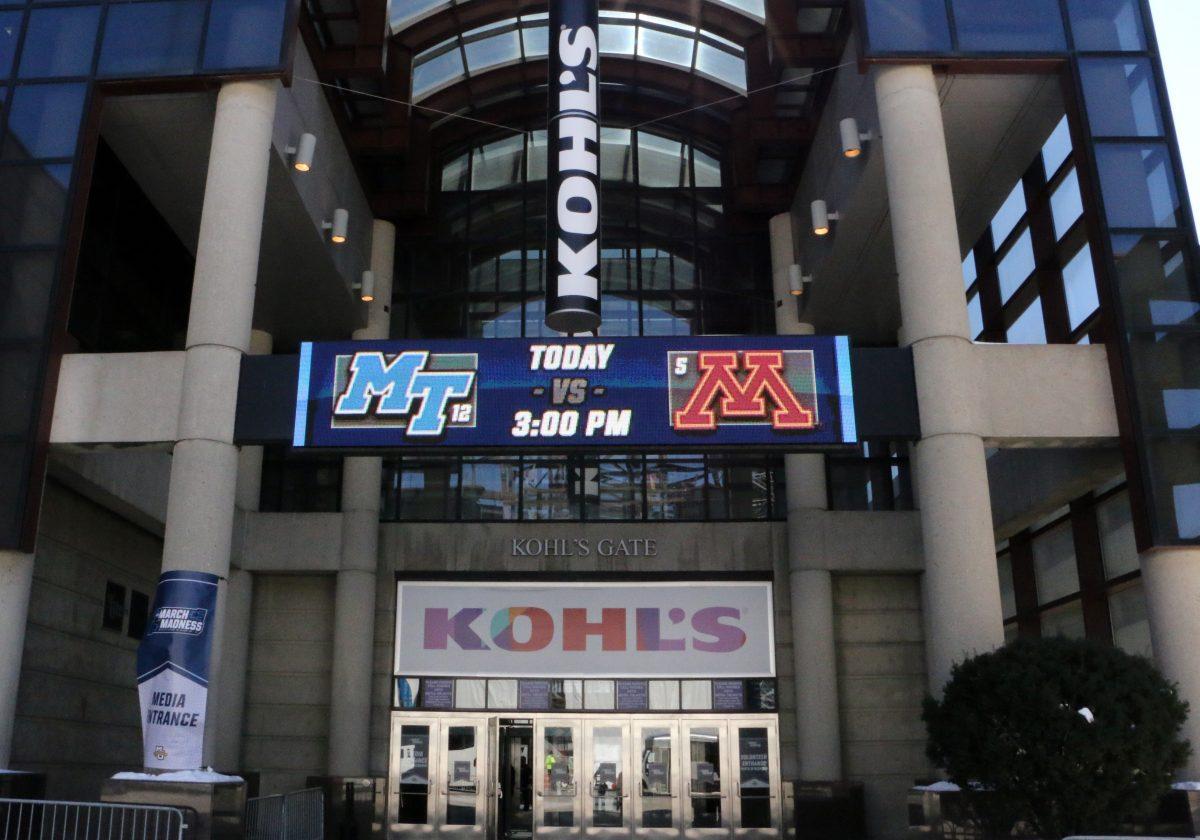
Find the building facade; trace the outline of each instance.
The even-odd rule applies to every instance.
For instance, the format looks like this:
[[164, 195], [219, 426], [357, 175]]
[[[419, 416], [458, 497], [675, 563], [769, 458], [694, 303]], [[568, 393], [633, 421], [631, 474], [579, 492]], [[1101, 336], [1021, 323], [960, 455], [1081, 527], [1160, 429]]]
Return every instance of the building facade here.
[[[862, 782], [871, 837], [901, 837], [910, 787], [937, 774], [926, 758], [921, 699], [941, 690], [955, 662], [1019, 636], [1080, 635], [1152, 658], [1195, 708], [1200, 700], [1200, 380], [1200, 253], [1146, 0], [736, 0], [599, 2], [600, 339], [848, 336], [857, 403], [854, 445], [799, 447], [321, 448], [292, 437], [298, 378], [310, 342], [476, 340], [558, 340], [546, 324], [548, 6], [539, 0], [123, 0], [0, 2], [0, 767], [45, 772], [53, 798], [94, 798], [109, 774], [143, 766], [135, 660], [161, 572], [206, 572], [221, 579], [203, 762], [222, 771], [256, 773], [266, 794], [300, 788], [310, 776], [375, 777], [386, 793], [391, 837], [782, 836], [788, 807], [783, 782]], [[738, 614], [735, 631], [705, 610]]]

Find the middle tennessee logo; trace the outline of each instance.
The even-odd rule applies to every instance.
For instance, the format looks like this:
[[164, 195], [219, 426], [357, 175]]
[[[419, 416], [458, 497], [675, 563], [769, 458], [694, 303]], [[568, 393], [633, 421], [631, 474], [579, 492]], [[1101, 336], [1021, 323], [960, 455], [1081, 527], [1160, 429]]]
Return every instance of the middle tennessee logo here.
[[425, 351], [410, 351], [388, 356], [376, 350], [338, 357], [334, 389], [339, 394], [334, 403], [333, 426], [361, 425], [380, 427], [403, 427], [408, 437], [432, 437], [441, 435], [447, 426], [473, 427], [475, 423], [475, 401], [478, 360], [475, 354], [436, 354]]
[[752, 351], [720, 350], [714, 351], [675, 352], [668, 354], [671, 374], [671, 424], [676, 431], [714, 431], [720, 424], [733, 423], [770, 424], [774, 430], [812, 430], [817, 424], [817, 407], [813, 357], [811, 351], [786, 351], [774, 350]]

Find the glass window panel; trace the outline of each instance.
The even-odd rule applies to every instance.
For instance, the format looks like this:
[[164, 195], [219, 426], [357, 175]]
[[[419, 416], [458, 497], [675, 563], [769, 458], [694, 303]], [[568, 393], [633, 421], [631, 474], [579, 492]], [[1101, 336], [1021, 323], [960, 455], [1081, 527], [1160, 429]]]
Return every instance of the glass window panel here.
[[451, 457], [425, 462], [403, 459], [398, 488], [400, 499], [399, 515], [402, 520], [426, 520], [433, 521], [453, 519], [455, 515], [459, 477], [456, 463]]
[[673, 823], [672, 817], [673, 805], [672, 798], [673, 734], [671, 728], [656, 726], [644, 726], [640, 728], [639, 741], [640, 754], [639, 758], [642, 804], [641, 826], [647, 828], [671, 828]]
[[[0, 344], [0, 440], [21, 438], [30, 433], [31, 409], [36, 406], [39, 386], [40, 361], [43, 355], [43, 347], [39, 344], [28, 344], [14, 348]], [[10, 473], [2, 477], [8, 489], [12, 487], [12, 476], [17, 475], [23, 477], [23, 473]]]
[[996, 248], [1000, 248], [1025, 215], [1027, 208], [1022, 181], [1018, 182], [1007, 197], [990, 224], [994, 243]]
[[1070, 129], [1067, 118], [1063, 117], [1045, 144], [1042, 151], [1045, 172], [1048, 178], [1053, 176], [1060, 168], [1073, 151]]
[[563, 688], [564, 708], [570, 710], [576, 710], [583, 709], [584, 705], [584, 696], [583, 681], [578, 679], [569, 679], [562, 682]]
[[610, 54], [632, 56], [636, 51], [637, 28], [633, 25], [601, 23], [599, 29], [599, 46], [603, 54]]
[[414, 63], [412, 74], [412, 94], [414, 98], [423, 97], [434, 89], [463, 75], [465, 71], [461, 51], [455, 46], [441, 54], [421, 60], [421, 55]]
[[1075, 257], [1070, 260], [1063, 270], [1064, 289], [1067, 303], [1069, 320], [1071, 330], [1075, 330], [1094, 314], [1099, 307], [1098, 293], [1094, 273], [1090, 246], [1085, 245]]
[[528, 181], [544, 181], [547, 176], [547, 152], [548, 136], [545, 130], [530, 132], [528, 145], [527, 176]]
[[[48, 316], [57, 263], [56, 254], [52, 252], [13, 252], [0, 254], [0, 341], [41, 340]], [[0, 218], [8, 214], [0, 209]]]
[[951, 39], [944, 0], [866, 0], [865, 4], [868, 34], [871, 52], [895, 52], [943, 53], [951, 51]]
[[523, 518], [527, 520], [579, 519], [579, 492], [574, 472], [567, 461], [548, 458], [526, 458], [522, 471]]
[[1139, 570], [1139, 560], [1128, 491], [1123, 491], [1097, 503], [1096, 513], [1100, 536], [1105, 575], [1108, 580]]
[[[585, 518], [592, 520], [637, 520], [643, 518], [643, 464], [640, 456], [606, 456], [584, 466], [583, 489], [585, 501]], [[613, 333], [606, 331], [606, 336]]]
[[697, 188], [718, 188], [722, 185], [720, 161], [698, 149], [693, 149], [695, 176], [694, 182]]
[[1114, 644], [1128, 653], [1152, 658], [1152, 646], [1144, 589], [1140, 580], [1138, 583], [1114, 592], [1109, 597], [1109, 612]]
[[0, 166], [0, 223], [0, 245], [54, 245], [60, 239], [66, 211], [67, 184], [65, 176], [69, 176], [70, 167], [49, 167], [26, 165], [22, 166]]
[[36, 9], [31, 12], [26, 28], [19, 73], [21, 78], [34, 78], [91, 75], [92, 59], [100, 16], [100, 6], [82, 6], [77, 7]]
[[1002, 303], [1007, 303], [1030, 276], [1036, 267], [1035, 259], [1030, 231], [1026, 228], [997, 264]]
[[1082, 604], [1077, 600], [1054, 609], [1042, 613], [1040, 619], [1042, 637], [1062, 636], [1069, 638], [1086, 638], [1086, 632]]
[[111, 4], [107, 15], [99, 65], [100, 76], [137, 76], [159, 74], [188, 74], [196, 67], [206, 7], [204, 0], [173, 0], [169, 2]]
[[1200, 428], [1200, 389], [1190, 388], [1181, 389], [1166, 389], [1162, 391], [1168, 429], [1189, 431]]
[[544, 825], [548, 827], [570, 827], [574, 825], [574, 797], [576, 790], [574, 759], [574, 728], [565, 726], [547, 726], [544, 731], [544, 769], [543, 790], [547, 799], [543, 806]]
[[1117, 266], [1117, 283], [1124, 291], [1122, 303], [1126, 311], [1127, 328], [1132, 332], [1154, 330], [1160, 327], [1200, 325], [1200, 293], [1188, 271], [1181, 242], [1136, 235], [1117, 235], [1111, 239]]
[[208, 69], [231, 68], [274, 67], [280, 65], [284, 36], [284, 28], [288, 3], [284, 0], [212, 0], [203, 64]]
[[1084, 51], [1139, 51], [1146, 48], [1144, 29], [1139, 6], [1139, 0], [1068, 0], [1067, 4], [1076, 49]]
[[737, 731], [738, 743], [738, 793], [740, 801], [740, 828], [769, 828], [771, 824], [771, 794], [768, 745], [768, 730], [764, 727], [739, 727]]
[[443, 166], [442, 173], [442, 191], [462, 191], [468, 189], [468, 156], [463, 154]]
[[683, 680], [681, 684], [681, 696], [682, 708], [686, 710], [707, 710], [712, 708], [712, 689], [710, 680]]
[[0, 80], [5, 80], [9, 77], [14, 59], [21, 29], [22, 11], [12, 11], [10, 12], [0, 12]]
[[463, 44], [468, 68], [473, 73], [486, 68], [520, 59], [521, 48], [519, 32], [514, 30]]
[[1016, 623], [1014, 621], [1013, 623], [1009, 623], [1004, 626], [1004, 640], [1006, 644], [1016, 640], [1019, 636], [1019, 629]]
[[1002, 51], [1023, 53], [1036, 52], [1060, 52], [1066, 50], [1066, 39], [1058, 0], [1005, 0], [1001, 4], [991, 0], [951, 0], [960, 48], [965, 51]]
[[801, 7], [797, 12], [797, 28], [799, 32], [806, 34], [825, 34], [828, 30], [833, 12], [833, 8], [811, 8]]
[[477, 728], [472, 725], [447, 727], [445, 819], [444, 825], [459, 825], [472, 826], [476, 824], [476, 795], [479, 776], [477, 762], [478, 757]]
[[1174, 227], [1178, 224], [1179, 199], [1176, 188], [1174, 173], [1165, 144], [1118, 144], [1100, 143], [1095, 148], [1102, 191], [1110, 226], [1118, 228], [1133, 228]]
[[1053, 527], [1034, 538], [1032, 543], [1034, 567], [1039, 604], [1045, 604], [1072, 595], [1080, 590], [1070, 521], [1066, 521]]
[[967, 254], [962, 264], [962, 269], [964, 284], [964, 290], [969, 289], [975, 282], [978, 276], [977, 265], [974, 250], [970, 250]]
[[615, 683], [611, 680], [584, 680], [584, 708], [594, 710], [606, 710], [615, 708]]
[[429, 773], [430, 745], [430, 728], [426, 725], [403, 725], [401, 729], [398, 760], [399, 790], [399, 807], [396, 821], [403, 824], [423, 825], [429, 822], [428, 805], [431, 781]]
[[701, 72], [724, 84], [732, 86], [740, 90], [745, 90], [746, 84], [745, 59], [701, 41], [697, 44], [696, 63], [696, 69]]
[[693, 38], [644, 26], [638, 26], [638, 44], [637, 53], [640, 57], [690, 68], [692, 65], [695, 42]]
[[733, 7], [747, 14], [760, 19], [764, 17], [764, 0], [717, 0], [717, 2], [721, 2]]
[[688, 820], [691, 828], [719, 828], [722, 824], [722, 780], [720, 730], [716, 727], [694, 726], [688, 728], [689, 772], [689, 799], [690, 805]]
[[524, 151], [524, 136], [517, 135], [494, 142], [475, 149], [472, 154], [471, 189], [476, 190], [485, 190], [502, 188], [521, 183], [521, 168]]
[[514, 679], [489, 679], [487, 686], [487, 707], [494, 709], [516, 709], [518, 704], [518, 682]]
[[702, 459], [664, 456], [649, 456], [646, 463], [647, 500], [650, 519], [671, 520], [698, 520], [704, 518], [704, 465]]
[[1003, 618], [1007, 619], [1015, 616], [1017, 612], [1015, 593], [1012, 571], [1012, 560], [1010, 554], [1006, 553], [999, 556], [997, 562], [1001, 596]]
[[623, 805], [624, 801], [623, 786], [623, 730], [619, 727], [597, 727], [592, 730], [592, 763], [590, 780], [592, 803], [592, 824], [597, 827], [621, 827], [623, 823]]
[[75, 149], [87, 88], [85, 83], [72, 84], [43, 84], [18, 86], [12, 90], [8, 116], [8, 132], [4, 142], [3, 155], [4, 159], [18, 159], [74, 156]]
[[972, 339], [977, 340], [983, 330], [983, 319], [981, 301], [979, 294], [974, 294], [969, 298], [967, 307], [968, 311], [970, 332]]
[[455, 683], [455, 707], [461, 709], [482, 709], [486, 707], [487, 693], [487, 679], [457, 679]]
[[639, 130], [638, 135], [638, 170], [640, 184], [649, 187], [679, 187], [688, 186], [686, 146], [681, 142]]
[[632, 182], [632, 134], [630, 129], [602, 127], [600, 133], [601, 152], [600, 150], [601, 176], [603, 180], [628, 182]]
[[[1200, 537], [1200, 483], [1174, 485], [1171, 489], [1174, 506], [1174, 534], [1168, 534], [1169, 539], [1176, 535], [1182, 540], [1193, 540]], [[1191, 465], [1192, 474], [1196, 474], [1196, 457], [1193, 453]]]
[[1051, 209], [1057, 237], [1061, 239], [1083, 213], [1083, 207], [1077, 170], [1073, 168], [1052, 195], [1051, 200]]
[[1160, 136], [1164, 133], [1151, 62], [1145, 58], [1117, 59], [1091, 58], [1080, 60], [1079, 65], [1088, 118], [1094, 136]]
[[649, 680], [649, 706], [651, 711], [679, 710], [680, 706], [680, 686], [677, 680]]

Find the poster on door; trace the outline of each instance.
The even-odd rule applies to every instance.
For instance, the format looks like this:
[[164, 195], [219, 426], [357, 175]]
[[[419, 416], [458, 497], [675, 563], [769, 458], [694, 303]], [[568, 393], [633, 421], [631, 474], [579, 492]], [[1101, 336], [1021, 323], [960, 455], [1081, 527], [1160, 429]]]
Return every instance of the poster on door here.
[[739, 735], [740, 771], [740, 785], [743, 790], [752, 789], [765, 789], [770, 787], [767, 738], [765, 730], [742, 730]]
[[402, 728], [399, 748], [398, 765], [401, 784], [427, 785], [429, 781], [429, 727], [407, 727]]

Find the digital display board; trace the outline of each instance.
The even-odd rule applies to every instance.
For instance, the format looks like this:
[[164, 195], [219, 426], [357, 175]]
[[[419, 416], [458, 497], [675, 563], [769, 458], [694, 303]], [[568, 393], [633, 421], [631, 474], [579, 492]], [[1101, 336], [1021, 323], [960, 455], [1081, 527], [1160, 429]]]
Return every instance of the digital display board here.
[[784, 448], [826, 447], [858, 443], [848, 338], [823, 336], [689, 337], [387, 341], [308, 343], [301, 344], [293, 441], [294, 447], [405, 449], [655, 448], [696, 450], [731, 447]]

